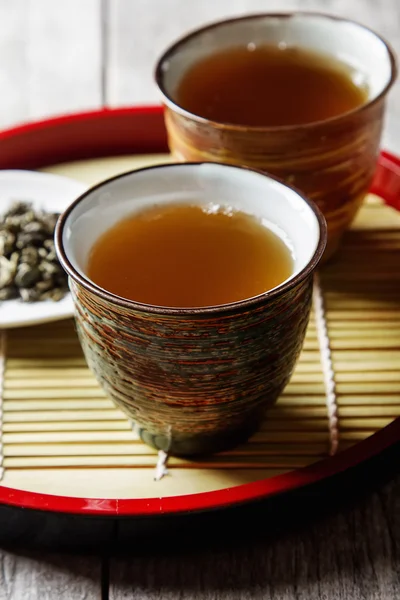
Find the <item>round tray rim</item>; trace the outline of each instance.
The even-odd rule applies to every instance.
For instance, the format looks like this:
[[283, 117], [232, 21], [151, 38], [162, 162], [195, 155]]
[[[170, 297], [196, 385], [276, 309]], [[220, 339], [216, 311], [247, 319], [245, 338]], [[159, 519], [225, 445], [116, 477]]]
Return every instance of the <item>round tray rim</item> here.
[[[264, 499], [305, 487], [346, 471], [382, 452], [400, 441], [400, 417], [371, 436], [333, 457], [327, 457], [309, 466], [267, 479], [215, 491], [176, 496], [122, 499], [114, 498], [93, 498], [73, 497], [31, 492], [0, 485], [0, 505], [58, 513], [111, 517], [140, 517], [192, 513], [225, 508]], [[74, 159], [74, 143], [78, 146], [77, 153], [79, 158], [90, 158], [93, 145], [81, 146], [79, 138], [82, 124], [89, 125], [86, 134], [92, 128], [103, 142], [96, 156], [107, 156], [107, 143], [111, 154], [139, 153], [142, 142], [144, 152], [167, 151], [165, 131], [163, 127], [163, 110], [161, 106], [145, 106], [136, 108], [102, 109], [60, 116], [20, 125], [0, 132], [0, 157], [0, 168], [35, 168], [46, 165], [49, 156], [49, 145], [58, 139], [60, 129], [69, 131], [70, 135], [65, 152], [61, 154], [53, 153], [54, 161]], [[388, 152], [383, 151], [380, 156], [376, 175], [371, 187], [371, 192], [383, 198], [388, 205], [400, 210], [400, 159]], [[110, 123], [116, 126], [114, 132], [119, 143], [108, 142], [100, 136], [108, 131]], [[11, 141], [11, 163], [6, 161], [7, 149]], [[40, 133], [51, 132], [50, 138], [41, 139]], [[139, 127], [126, 130], [126, 123]], [[146, 130], [151, 137], [150, 143], [146, 143]], [[124, 135], [127, 143], [122, 143], [118, 135]], [[138, 137], [128, 141], [134, 132]], [[38, 144], [31, 144], [36, 137]]]
[[265, 499], [282, 494], [286, 494], [337, 475], [370, 459], [399, 442], [400, 438], [400, 418], [398, 418], [383, 429], [361, 442], [333, 457], [326, 458], [307, 467], [270, 478], [221, 490], [176, 496], [125, 499], [111, 498], [86, 498], [61, 496], [25, 491], [0, 485], [0, 504], [22, 508], [59, 513], [109, 517], [141, 517], [191, 513], [226, 508]]

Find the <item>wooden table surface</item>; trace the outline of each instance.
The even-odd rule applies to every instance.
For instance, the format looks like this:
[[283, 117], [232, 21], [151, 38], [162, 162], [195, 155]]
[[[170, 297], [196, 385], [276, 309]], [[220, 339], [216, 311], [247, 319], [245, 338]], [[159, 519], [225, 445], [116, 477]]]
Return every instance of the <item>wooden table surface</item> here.
[[[283, 527], [280, 534], [229, 544], [229, 548], [167, 555], [169, 540], [160, 540], [166, 549], [165, 556], [142, 556], [132, 541], [134, 552], [131, 557], [60, 555], [0, 549], [0, 600], [32, 600], [151, 599], [249, 600], [253, 598], [283, 600], [394, 600], [400, 598], [400, 468], [394, 464], [390, 481], [383, 484], [371, 482], [372, 490], [348, 508], [334, 508], [306, 526]], [[158, 102], [158, 95], [152, 80], [152, 67], [158, 54], [169, 42], [189, 29], [213, 19], [248, 12], [294, 9], [317, 10], [355, 18], [383, 34], [400, 54], [400, 0], [204, 0], [197, 2], [186, 0], [69, 0], [65, 2], [50, 0], [0, 0], [0, 127], [57, 114], [93, 108]], [[396, 84], [389, 101], [389, 116], [400, 119], [400, 84]]]

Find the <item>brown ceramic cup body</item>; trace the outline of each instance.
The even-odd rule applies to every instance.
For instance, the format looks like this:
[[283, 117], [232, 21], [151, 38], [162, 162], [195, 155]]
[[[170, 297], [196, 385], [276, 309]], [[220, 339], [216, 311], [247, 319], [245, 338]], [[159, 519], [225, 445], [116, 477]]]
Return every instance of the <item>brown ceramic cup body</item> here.
[[[63, 214], [57, 226], [56, 243], [59, 257], [70, 278], [70, 286], [75, 306], [78, 334], [89, 366], [108, 395], [134, 421], [143, 440], [154, 447], [179, 455], [203, 454], [225, 449], [245, 440], [259, 425], [266, 407], [275, 401], [289, 380], [302, 347], [310, 312], [313, 272], [323, 253], [326, 241], [325, 220], [316, 207], [291, 188], [253, 170], [212, 163], [187, 163], [154, 167], [125, 174], [104, 182], [84, 194]], [[220, 202], [267, 220], [288, 242], [294, 257], [294, 274], [279, 286], [254, 298], [219, 306], [200, 308], [177, 308], [146, 305], [121, 298], [96, 285], [85, 274], [90, 249], [101, 234], [124, 217], [154, 204], [185, 202], [208, 203], [216, 198]]]
[[[385, 109], [385, 98], [396, 76], [395, 58], [390, 48], [377, 34], [354, 22], [322, 14], [308, 13], [254, 15], [216, 23], [190, 34], [169, 48], [160, 59], [156, 68], [156, 79], [165, 104], [165, 117], [170, 149], [175, 159], [182, 161], [215, 161], [252, 167], [271, 174], [302, 191], [318, 205], [326, 218], [328, 226], [328, 243], [324, 259], [335, 253], [344, 232], [353, 220], [369, 188], [374, 172], [378, 155]], [[352, 69], [355, 78], [369, 89], [366, 103], [352, 111], [328, 120], [297, 126], [256, 127], [213, 122], [191, 113], [177, 103], [176, 91], [183, 74], [200, 59], [217, 51], [238, 45], [283, 44], [290, 46], [297, 46], [342, 59]]]

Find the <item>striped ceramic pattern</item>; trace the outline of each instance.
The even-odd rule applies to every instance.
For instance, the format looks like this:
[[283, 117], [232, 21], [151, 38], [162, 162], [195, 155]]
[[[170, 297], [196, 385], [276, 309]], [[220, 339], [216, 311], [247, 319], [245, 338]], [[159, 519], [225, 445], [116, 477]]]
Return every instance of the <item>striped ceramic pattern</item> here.
[[303, 344], [311, 307], [312, 275], [291, 288], [272, 298], [266, 294], [256, 306], [239, 306], [229, 312], [188, 314], [156, 314], [117, 305], [85, 289], [74, 281], [70, 283], [75, 303], [78, 332], [87, 362], [105, 391], [127, 415], [137, 423], [142, 439], [153, 446], [177, 454], [194, 454], [224, 449], [246, 439], [260, 424], [265, 407], [274, 402], [290, 378]]
[[370, 185], [376, 166], [379, 149], [385, 101], [381, 99], [359, 111], [325, 123], [311, 124], [305, 127], [264, 129], [260, 128], [235, 127], [197, 120], [167, 107], [165, 115], [170, 149], [175, 159], [183, 161], [214, 161], [247, 166], [262, 170], [279, 178], [302, 191], [319, 206], [328, 222], [328, 242], [325, 258], [333, 254], [337, 248], [343, 233], [349, 226], [362, 203]]

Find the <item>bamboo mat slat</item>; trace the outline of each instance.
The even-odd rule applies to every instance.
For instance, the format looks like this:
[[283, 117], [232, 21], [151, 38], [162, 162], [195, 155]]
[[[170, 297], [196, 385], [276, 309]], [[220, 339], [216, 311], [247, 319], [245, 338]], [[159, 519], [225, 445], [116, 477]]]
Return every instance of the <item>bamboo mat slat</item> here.
[[[125, 497], [142, 497], [206, 491], [253, 481], [303, 467], [328, 456], [332, 448], [324, 376], [320, 352], [319, 331], [313, 312], [301, 357], [293, 377], [276, 405], [270, 409], [258, 432], [245, 444], [228, 452], [197, 460], [170, 458], [168, 464], [171, 474], [155, 484], [153, 476], [158, 454], [139, 440], [130, 423], [104, 394], [85, 364], [72, 320], [2, 333], [7, 343], [2, 399], [1, 447], [4, 472], [3, 483], [29, 490], [70, 495]], [[334, 377], [338, 423], [339, 453], [365, 439], [400, 416], [400, 216], [373, 197], [366, 203], [336, 258], [323, 268], [319, 277]]]

